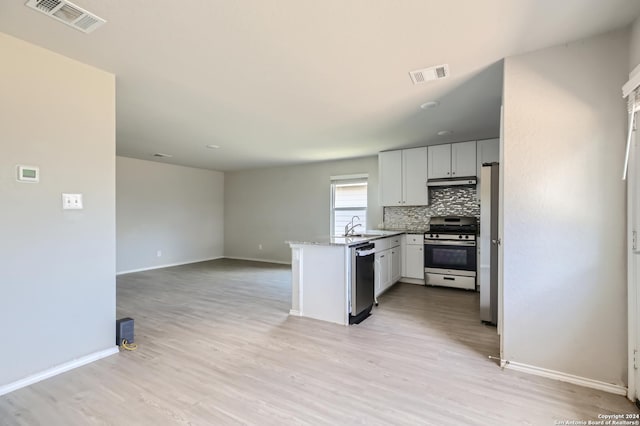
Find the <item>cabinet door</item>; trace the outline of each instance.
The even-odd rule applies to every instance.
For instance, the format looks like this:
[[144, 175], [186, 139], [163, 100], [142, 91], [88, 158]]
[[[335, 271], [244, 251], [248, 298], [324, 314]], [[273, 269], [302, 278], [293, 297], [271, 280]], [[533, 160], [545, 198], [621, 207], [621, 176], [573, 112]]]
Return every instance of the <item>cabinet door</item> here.
[[451, 177], [463, 177], [476, 176], [477, 172], [476, 153], [476, 141], [471, 141], [469, 142], [464, 142], [451, 144]]
[[401, 277], [406, 277], [407, 275], [407, 264], [406, 260], [407, 240], [407, 235], [403, 234], [401, 237]]
[[428, 205], [428, 189], [426, 185], [427, 177], [427, 147], [408, 149], [402, 151], [403, 165], [403, 197], [404, 205], [410, 205], [414, 206], [423, 205]]
[[397, 206], [402, 205], [402, 150], [398, 151], [379, 152], [379, 172], [380, 204], [383, 206]]
[[406, 269], [407, 267], [406, 276], [407, 278], [424, 279], [424, 270], [423, 245], [407, 245], [407, 249], [404, 254], [406, 259]]
[[376, 297], [384, 290], [382, 287], [383, 283], [382, 274], [382, 270], [381, 257], [384, 252], [375, 253], [374, 260], [374, 293]]
[[389, 286], [393, 285], [396, 282], [401, 278], [401, 248], [402, 247], [398, 246], [391, 249], [391, 269], [390, 267], [391, 273], [391, 277], [390, 281]]
[[391, 284], [391, 258], [392, 254], [391, 253], [391, 249], [384, 251], [380, 253], [380, 260], [381, 282], [380, 286], [382, 291], [386, 290]]
[[446, 178], [451, 177], [451, 144], [447, 144], [443, 145], [428, 146], [428, 179]]

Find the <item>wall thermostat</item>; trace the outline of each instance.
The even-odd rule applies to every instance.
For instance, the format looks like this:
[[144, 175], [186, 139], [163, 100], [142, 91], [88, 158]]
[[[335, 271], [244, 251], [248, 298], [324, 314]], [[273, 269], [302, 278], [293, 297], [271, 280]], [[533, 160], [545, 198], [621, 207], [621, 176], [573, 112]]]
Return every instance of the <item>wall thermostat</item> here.
[[17, 180], [20, 182], [27, 182], [34, 183], [39, 182], [39, 167], [32, 166], [18, 165], [17, 168]]

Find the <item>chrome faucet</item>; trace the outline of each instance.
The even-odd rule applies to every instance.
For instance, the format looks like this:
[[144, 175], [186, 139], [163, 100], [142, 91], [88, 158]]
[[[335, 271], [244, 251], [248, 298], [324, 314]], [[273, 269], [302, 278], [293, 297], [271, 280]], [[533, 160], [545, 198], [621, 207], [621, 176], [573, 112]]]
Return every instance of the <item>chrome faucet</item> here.
[[351, 235], [349, 234], [353, 235], [354, 231], [355, 228], [362, 225], [359, 223], [354, 225], [354, 220], [356, 219], [360, 220], [361, 219], [357, 216], [353, 216], [350, 222], [346, 225], [345, 226], [345, 230], [344, 235], [345, 237]]

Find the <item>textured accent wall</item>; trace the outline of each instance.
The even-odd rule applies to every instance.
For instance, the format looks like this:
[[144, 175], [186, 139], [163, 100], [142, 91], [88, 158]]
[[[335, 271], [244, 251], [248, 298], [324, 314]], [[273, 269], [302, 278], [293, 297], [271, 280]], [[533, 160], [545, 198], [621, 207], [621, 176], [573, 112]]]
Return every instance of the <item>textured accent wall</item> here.
[[390, 229], [424, 229], [428, 224], [432, 216], [474, 216], [479, 218], [480, 210], [477, 199], [475, 187], [459, 186], [447, 187], [435, 188], [430, 190], [430, 206], [384, 207], [384, 227]]

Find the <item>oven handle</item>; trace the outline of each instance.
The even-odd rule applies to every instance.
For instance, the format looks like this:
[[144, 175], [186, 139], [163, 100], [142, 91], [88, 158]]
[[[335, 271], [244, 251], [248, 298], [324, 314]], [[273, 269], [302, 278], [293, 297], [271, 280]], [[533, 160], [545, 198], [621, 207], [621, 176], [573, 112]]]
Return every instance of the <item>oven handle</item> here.
[[424, 242], [424, 246], [431, 245], [437, 245], [442, 246], [440, 245], [457, 246], [476, 246], [476, 242], [474, 241], [461, 241], [451, 240], [443, 241], [445, 240], [433, 241], [429, 240]]

